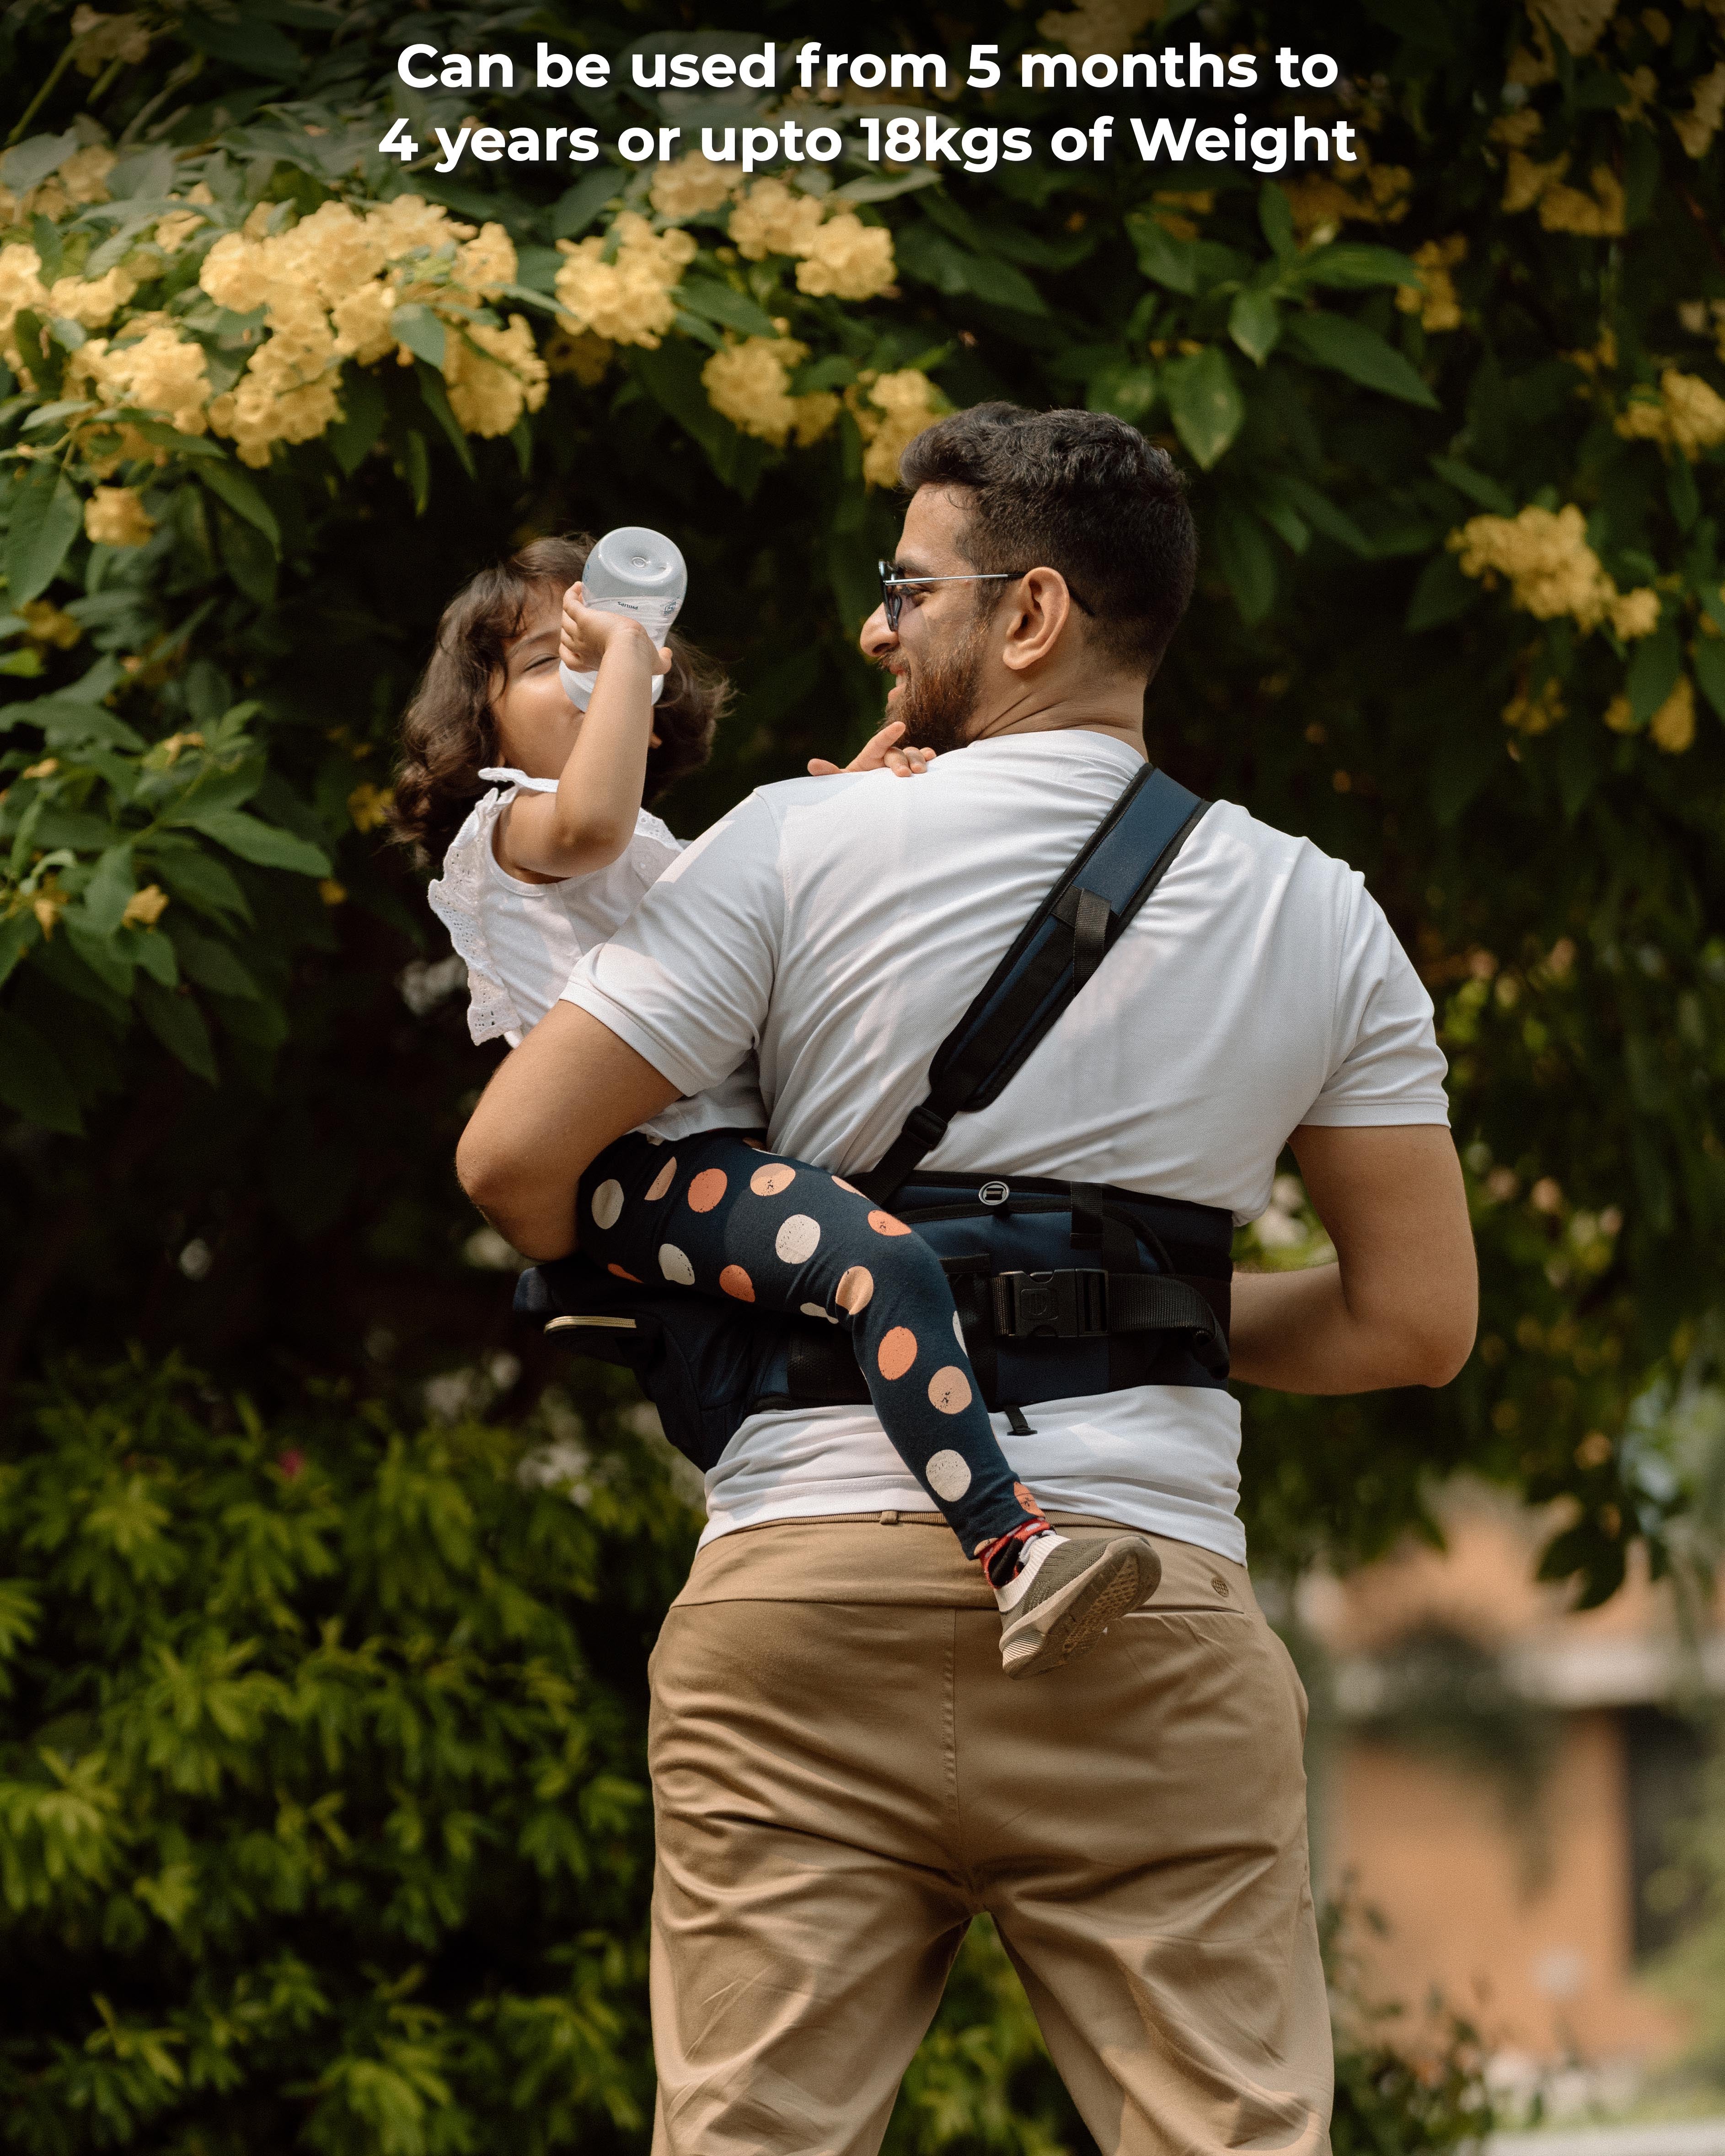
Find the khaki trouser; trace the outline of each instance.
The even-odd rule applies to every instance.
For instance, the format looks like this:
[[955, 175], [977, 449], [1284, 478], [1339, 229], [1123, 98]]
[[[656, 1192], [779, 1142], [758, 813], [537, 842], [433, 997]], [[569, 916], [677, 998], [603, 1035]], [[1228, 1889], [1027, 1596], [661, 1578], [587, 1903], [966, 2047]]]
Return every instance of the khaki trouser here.
[[1257, 1609], [1245, 1569], [1191, 1545], [1156, 1538], [1165, 1572], [1156, 1595], [1071, 1669], [1014, 1683], [1003, 1676], [993, 1597], [933, 1514], [777, 1523], [726, 1536], [700, 1553], [653, 1656], [650, 1753], [658, 1845], [650, 1976], [660, 2097], [655, 2156], [862, 2156], [878, 2149], [901, 2078], [931, 2020], [968, 1920], [991, 1912], [1068, 2088], [1105, 2156], [1197, 2156], [1240, 2149], [1323, 2156], [1331, 2101], [1331, 2042], [1308, 1877], [1301, 1756], [1305, 1699], [1287, 1656]]

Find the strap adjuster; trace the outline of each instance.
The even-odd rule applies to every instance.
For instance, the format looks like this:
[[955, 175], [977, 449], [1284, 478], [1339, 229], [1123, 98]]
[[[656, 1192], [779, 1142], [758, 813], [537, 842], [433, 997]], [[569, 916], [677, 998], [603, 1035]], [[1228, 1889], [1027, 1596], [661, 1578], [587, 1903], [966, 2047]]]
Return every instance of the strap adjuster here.
[[911, 1111], [906, 1117], [901, 1136], [912, 1135], [924, 1151], [932, 1150], [945, 1135], [950, 1118], [940, 1114], [927, 1100]]
[[1109, 1279], [1105, 1270], [1074, 1268], [1039, 1272], [1013, 1270], [997, 1274], [991, 1281], [996, 1337], [1010, 1339], [1050, 1337], [1065, 1340], [1105, 1337], [1109, 1332]]

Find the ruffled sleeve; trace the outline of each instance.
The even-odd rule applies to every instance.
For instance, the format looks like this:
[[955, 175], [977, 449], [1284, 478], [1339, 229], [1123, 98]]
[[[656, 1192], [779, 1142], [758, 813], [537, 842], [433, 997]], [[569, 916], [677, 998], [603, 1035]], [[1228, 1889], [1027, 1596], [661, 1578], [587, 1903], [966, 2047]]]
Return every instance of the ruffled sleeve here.
[[509, 783], [485, 794], [467, 817], [444, 857], [441, 876], [428, 886], [428, 900], [466, 967], [470, 993], [469, 1029], [475, 1045], [501, 1036], [516, 1045], [524, 1029], [512, 1000], [500, 980], [485, 932], [484, 899], [488, 883], [496, 819], [522, 785], [535, 786], [519, 772], [487, 769], [480, 777]]

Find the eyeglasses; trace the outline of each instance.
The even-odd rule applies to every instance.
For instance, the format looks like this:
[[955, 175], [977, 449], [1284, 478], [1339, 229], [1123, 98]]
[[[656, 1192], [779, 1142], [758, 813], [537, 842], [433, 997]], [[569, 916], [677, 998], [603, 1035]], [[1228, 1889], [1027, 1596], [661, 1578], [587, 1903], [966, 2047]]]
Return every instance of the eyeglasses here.
[[[906, 575], [896, 562], [882, 560], [877, 562], [887, 628], [896, 633], [907, 593], [911, 588], [954, 582], [990, 581], [1013, 581], [1029, 573], [1029, 570], [1017, 572], [986, 572], [947, 577], [919, 577]], [[1093, 609], [1068, 585], [1069, 596], [1086, 614], [1093, 614]]]

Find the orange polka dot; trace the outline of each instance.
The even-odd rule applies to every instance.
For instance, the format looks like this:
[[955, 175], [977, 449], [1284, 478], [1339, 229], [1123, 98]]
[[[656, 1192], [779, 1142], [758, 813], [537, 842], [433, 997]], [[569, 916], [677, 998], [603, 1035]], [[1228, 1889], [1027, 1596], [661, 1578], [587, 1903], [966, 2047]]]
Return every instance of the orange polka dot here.
[[860, 1197], [865, 1194], [850, 1183], [843, 1178], [835, 1175], [831, 1179], [838, 1188], [851, 1194]]
[[665, 1163], [649, 1186], [645, 1194], [648, 1201], [656, 1201], [663, 1198], [670, 1189], [674, 1180], [677, 1166], [676, 1158], [673, 1155]]
[[961, 1413], [970, 1405], [973, 1396], [970, 1384], [963, 1372], [955, 1366], [947, 1366], [937, 1371], [929, 1383], [927, 1391], [930, 1402], [938, 1411], [949, 1415]]
[[719, 1285], [722, 1292], [736, 1299], [752, 1302], [755, 1299], [755, 1291], [750, 1277], [744, 1269], [733, 1264], [724, 1267], [719, 1277]]
[[607, 1270], [609, 1274], [635, 1284], [642, 1284], [639, 1277], [628, 1271], [619, 1264], [611, 1263], [607, 1265]]
[[868, 1217], [868, 1224], [874, 1231], [886, 1236], [896, 1236], [908, 1235], [912, 1232], [909, 1227], [886, 1212], [877, 1209], [870, 1212]]
[[772, 1163], [758, 1169], [751, 1176], [749, 1188], [754, 1194], [763, 1196], [775, 1195], [788, 1187], [794, 1181], [796, 1170], [783, 1163]]
[[724, 1197], [729, 1180], [723, 1171], [714, 1168], [703, 1171], [693, 1178], [687, 1194], [687, 1202], [691, 1209], [699, 1213], [710, 1212], [716, 1207]]
[[848, 1269], [842, 1276], [836, 1292], [836, 1299], [840, 1307], [853, 1315], [865, 1308], [871, 1297], [874, 1287], [872, 1275], [865, 1267], [856, 1266]]
[[915, 1334], [908, 1327], [899, 1327], [891, 1329], [881, 1340], [877, 1353], [877, 1364], [882, 1376], [890, 1380], [896, 1379], [911, 1368], [916, 1361], [918, 1350]]

